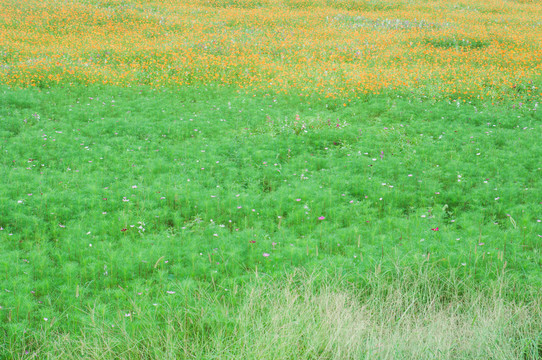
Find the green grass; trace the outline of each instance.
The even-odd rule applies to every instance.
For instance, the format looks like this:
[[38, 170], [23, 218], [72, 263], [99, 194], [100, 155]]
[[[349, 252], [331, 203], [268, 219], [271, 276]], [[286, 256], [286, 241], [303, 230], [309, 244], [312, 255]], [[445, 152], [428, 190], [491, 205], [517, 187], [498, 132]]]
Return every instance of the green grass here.
[[[334, 100], [244, 94], [225, 88], [206, 87], [162, 90], [101, 87], [18, 89], [0, 87], [0, 340], [0, 354], [6, 358], [243, 358], [539, 358], [541, 354], [540, 288], [542, 276], [542, 164], [542, 124], [539, 104], [438, 102], [399, 93], [343, 104]], [[305, 275], [287, 276], [304, 268]]]

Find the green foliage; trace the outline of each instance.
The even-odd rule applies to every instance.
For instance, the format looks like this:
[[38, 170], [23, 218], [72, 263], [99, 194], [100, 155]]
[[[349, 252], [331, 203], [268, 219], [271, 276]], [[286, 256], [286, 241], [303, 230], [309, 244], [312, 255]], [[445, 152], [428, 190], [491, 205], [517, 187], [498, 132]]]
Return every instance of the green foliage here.
[[[276, 278], [297, 268], [330, 270], [363, 292], [377, 291], [359, 276], [376, 270], [390, 274], [399, 258], [402, 268], [426, 262], [440, 274], [455, 273], [453, 280], [461, 288], [475, 284], [490, 290], [505, 270], [516, 288], [501, 295], [507, 301], [526, 301], [530, 286], [541, 285], [541, 187], [542, 129], [538, 103], [467, 103], [461, 100], [435, 102], [397, 93], [346, 104], [328, 99], [242, 94], [227, 88], [201, 87], [169, 89], [95, 87], [36, 89], [5, 88], [0, 89], [0, 252], [0, 331], [6, 340], [0, 351], [5, 357], [17, 357], [25, 351], [39, 355], [44, 341], [71, 341], [81, 332], [98, 343], [106, 338], [122, 340], [121, 334], [133, 334], [133, 339], [158, 330], [159, 337], [140, 343], [147, 357], [180, 355], [179, 350], [167, 349], [165, 336], [176, 334], [175, 344], [191, 344], [184, 357], [204, 357], [211, 336], [235, 337], [239, 329], [232, 314], [238, 312], [244, 300], [231, 294], [254, 281], [254, 275]], [[110, 354], [125, 348], [119, 342]]]
[[437, 48], [463, 50], [478, 49], [482, 49], [488, 46], [490, 44], [485, 41], [475, 39], [471, 39], [452, 37], [439, 37], [437, 38], [425, 38], [422, 43]]

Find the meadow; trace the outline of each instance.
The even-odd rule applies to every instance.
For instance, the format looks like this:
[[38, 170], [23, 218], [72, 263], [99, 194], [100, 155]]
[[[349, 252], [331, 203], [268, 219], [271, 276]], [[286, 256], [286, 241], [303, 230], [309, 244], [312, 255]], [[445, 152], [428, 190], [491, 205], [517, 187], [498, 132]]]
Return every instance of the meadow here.
[[13, 359], [279, 359], [542, 359], [542, 89], [542, 3], [524, 0], [431, 1], [405, 0], [196, 0], [192, 1], [86, 0], [4, 0], [0, 4], [0, 358]]

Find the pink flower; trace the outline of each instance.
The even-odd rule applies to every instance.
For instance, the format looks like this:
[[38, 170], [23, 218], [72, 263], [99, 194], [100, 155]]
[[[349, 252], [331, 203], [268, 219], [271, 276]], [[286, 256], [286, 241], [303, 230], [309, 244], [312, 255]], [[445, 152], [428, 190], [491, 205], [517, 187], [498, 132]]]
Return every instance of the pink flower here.
[[437, 227], [435, 228], [431, 228], [432, 231], [439, 231], [439, 228]]
[[321, 216], [317, 219], [320, 220], [325, 220], [325, 217], [323, 216]]
[[265, 257], [269, 257], [271, 255], [268, 253], [263, 253], [264, 258]]

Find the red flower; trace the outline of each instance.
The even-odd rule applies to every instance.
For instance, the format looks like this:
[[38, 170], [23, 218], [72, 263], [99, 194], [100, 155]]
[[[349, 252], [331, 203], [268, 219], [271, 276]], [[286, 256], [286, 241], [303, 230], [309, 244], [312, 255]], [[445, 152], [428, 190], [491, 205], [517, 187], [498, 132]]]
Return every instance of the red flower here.
[[252, 243], [256, 243], [256, 241], [254, 240], [252, 240], [248, 242]]
[[120, 231], [124, 232], [127, 231], [127, 228], [124, 228]]
[[433, 231], [439, 231], [439, 228], [437, 227], [435, 228], [430, 229]]

